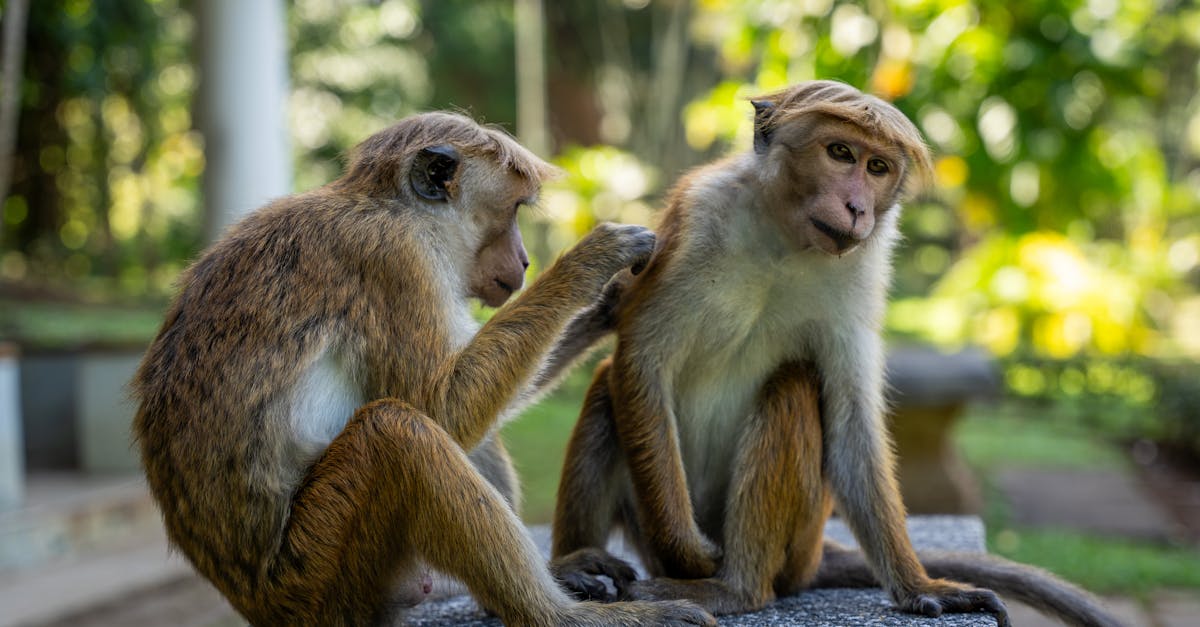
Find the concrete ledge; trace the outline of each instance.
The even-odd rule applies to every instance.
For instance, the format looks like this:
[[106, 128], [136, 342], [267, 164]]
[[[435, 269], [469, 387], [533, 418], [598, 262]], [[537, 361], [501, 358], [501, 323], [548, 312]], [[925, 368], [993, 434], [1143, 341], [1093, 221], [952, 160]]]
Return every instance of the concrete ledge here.
[[[985, 614], [949, 614], [936, 619], [919, 617], [897, 611], [880, 589], [858, 590], [829, 589], [809, 591], [796, 596], [781, 599], [760, 611], [741, 615], [719, 617], [720, 625], [745, 627], [799, 625], [824, 627], [867, 626], [891, 627], [927, 625], [931, 627], [995, 626], [995, 620]], [[984, 529], [979, 519], [972, 516], [924, 516], [910, 518], [909, 530], [916, 548], [976, 552], [984, 552]], [[469, 627], [500, 627], [500, 620], [486, 616], [468, 596], [457, 596], [445, 600], [423, 604], [406, 616], [406, 624], [418, 627], [453, 625]], [[828, 536], [845, 544], [854, 544], [852, 537], [840, 521], [832, 520], [825, 530]], [[549, 531], [544, 525], [530, 529], [543, 553], [548, 553]], [[608, 549], [636, 563], [636, 559], [622, 545], [621, 539], [614, 539]]]
[[[125, 545], [28, 570], [0, 572], [0, 627], [86, 627], [178, 625], [182, 627], [239, 627], [245, 624], [207, 582], [196, 576], [178, 554], [168, 554], [162, 530], [154, 530]], [[735, 626], [785, 625], [850, 626], [854, 625], [954, 627], [995, 625], [990, 618], [980, 614], [948, 615], [933, 620], [897, 612], [881, 590], [829, 590], [810, 591], [780, 600], [756, 613], [720, 617], [720, 624]], [[983, 524], [971, 516], [920, 516], [909, 519], [909, 531], [917, 548], [983, 552]], [[424, 627], [447, 625], [499, 627], [500, 621], [486, 616], [469, 596], [461, 594], [443, 600], [426, 602], [408, 614], [403, 624]], [[825, 532], [843, 544], [854, 544], [843, 524], [833, 520]], [[543, 553], [548, 553], [549, 529], [541, 525], [530, 530]], [[618, 539], [609, 545], [612, 552], [631, 558]]]

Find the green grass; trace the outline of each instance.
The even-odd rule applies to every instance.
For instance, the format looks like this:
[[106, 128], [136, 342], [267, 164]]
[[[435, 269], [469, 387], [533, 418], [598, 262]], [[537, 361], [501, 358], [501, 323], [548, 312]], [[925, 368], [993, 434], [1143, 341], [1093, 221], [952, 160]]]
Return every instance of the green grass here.
[[525, 521], [532, 524], [551, 522], [566, 445], [579, 413], [583, 395], [590, 380], [592, 370], [590, 362], [572, 373], [554, 393], [546, 397], [503, 428], [502, 437], [512, 457], [521, 481], [523, 492], [522, 516]]
[[162, 321], [164, 311], [159, 308], [130, 308], [109, 306], [42, 302], [27, 302], [18, 300], [0, 299], [0, 339], [16, 341], [23, 346], [34, 348], [73, 348], [85, 346], [123, 346], [149, 344]]
[[989, 549], [993, 552], [1019, 562], [1036, 565], [1098, 593], [1144, 597], [1151, 591], [1162, 588], [1200, 589], [1200, 550], [1151, 542], [1098, 536], [1064, 529], [1027, 528], [1012, 524], [1008, 505], [1000, 492], [987, 479], [995, 471], [1004, 467], [1092, 469], [1117, 469], [1129, 467], [1129, 462], [1117, 446], [1075, 422], [1058, 419], [1050, 412], [1034, 413], [1015, 405], [977, 408], [960, 423], [955, 439], [968, 463], [977, 470], [984, 484], [985, 508], [983, 513]]
[[1200, 552], [1192, 548], [1173, 547], [1129, 540], [1096, 537], [1072, 531], [998, 528], [989, 525], [988, 544], [991, 551], [1016, 561], [1039, 566], [1097, 593], [1144, 597], [1151, 591], [1162, 588], [1200, 589]]
[[1118, 469], [1128, 465], [1125, 456], [1115, 447], [1101, 436], [1075, 423], [1057, 419], [1050, 413], [1039, 413], [1013, 404], [977, 407], [961, 421], [955, 436], [955, 442], [971, 465], [985, 472], [1000, 466], [1016, 466], [1034, 468], [1075, 469]]

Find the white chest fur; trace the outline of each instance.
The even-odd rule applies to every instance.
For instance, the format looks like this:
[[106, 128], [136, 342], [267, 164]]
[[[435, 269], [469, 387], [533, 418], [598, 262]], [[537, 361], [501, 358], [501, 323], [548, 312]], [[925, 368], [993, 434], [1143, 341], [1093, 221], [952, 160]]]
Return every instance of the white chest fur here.
[[[754, 409], [756, 399], [767, 378], [787, 360], [812, 359], [809, 335], [829, 322], [833, 302], [816, 297], [824, 291], [821, 278], [812, 266], [823, 261], [810, 254], [786, 259], [773, 268], [724, 266], [726, 289], [716, 290], [693, 303], [691, 342], [679, 344], [670, 384], [672, 409], [678, 424], [685, 468], [698, 501], [724, 501], [704, 492], [725, 489], [734, 450], [728, 443], [740, 437], [741, 428]], [[736, 279], [728, 279], [731, 269]]]
[[328, 349], [318, 359], [301, 373], [290, 397], [286, 411], [292, 430], [293, 442], [302, 461], [307, 462], [319, 456], [344, 427], [358, 407], [364, 403], [360, 385], [356, 382], [344, 359], [339, 358], [334, 350]]

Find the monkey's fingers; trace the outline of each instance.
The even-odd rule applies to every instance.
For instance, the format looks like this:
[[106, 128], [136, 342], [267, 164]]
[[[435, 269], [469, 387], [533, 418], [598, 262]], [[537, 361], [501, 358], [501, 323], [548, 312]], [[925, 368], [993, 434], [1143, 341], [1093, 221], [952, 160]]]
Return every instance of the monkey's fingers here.
[[616, 327], [616, 310], [623, 294], [633, 279], [632, 271], [622, 270], [613, 276], [604, 287], [599, 298], [593, 307], [597, 318], [604, 329], [610, 330]]
[[715, 627], [718, 623], [712, 615], [698, 606], [686, 601], [668, 601], [657, 603], [664, 611], [664, 616], [656, 623], [662, 625], [668, 625], [672, 627], [688, 627], [698, 625], [709, 627]]
[[651, 230], [642, 226], [630, 225], [620, 225], [616, 227], [620, 234], [628, 259], [627, 264], [630, 268], [633, 275], [639, 274], [648, 263], [656, 247], [656, 234]]
[[607, 576], [612, 582], [617, 591], [617, 597], [623, 597], [630, 583], [637, 580], [637, 572], [629, 563], [606, 553], [597, 560], [590, 563], [588, 572], [593, 575]]
[[610, 591], [603, 581], [588, 573], [575, 572], [561, 574], [556, 577], [565, 591], [578, 600], [589, 601], [609, 602], [617, 600], [618, 596]]
[[910, 601], [906, 610], [932, 617], [937, 617], [944, 613], [987, 612], [996, 618], [998, 627], [1012, 627], [1006, 607], [1002, 600], [991, 590], [972, 588], [964, 588], [945, 592], [930, 594], [919, 594]]
[[[628, 585], [637, 578], [637, 572], [631, 565], [601, 549], [587, 548], [575, 551], [552, 562], [550, 569], [554, 575], [568, 591], [578, 598], [585, 600], [614, 601], [623, 596]], [[607, 577], [611, 580], [615, 593], [598, 577]]]

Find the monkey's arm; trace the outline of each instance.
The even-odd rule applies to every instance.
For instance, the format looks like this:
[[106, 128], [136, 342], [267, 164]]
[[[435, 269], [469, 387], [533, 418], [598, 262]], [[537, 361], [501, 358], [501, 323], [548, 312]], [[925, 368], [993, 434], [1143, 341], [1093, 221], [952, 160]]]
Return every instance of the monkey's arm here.
[[931, 579], [918, 559], [907, 533], [906, 515], [895, 476], [893, 453], [883, 421], [883, 352], [880, 339], [876, 333], [847, 331], [833, 336], [827, 354], [842, 355], [841, 359], [826, 359], [822, 394], [823, 402], [827, 473], [842, 512], [881, 583], [903, 610], [933, 616], [948, 612], [985, 611], [994, 614], [1001, 625], [1008, 624], [1005, 606], [993, 592], [941, 579]]
[[582, 310], [571, 319], [537, 372], [524, 391], [512, 411], [518, 411], [554, 386], [567, 371], [585, 355], [595, 348], [600, 340], [612, 332], [615, 327], [615, 311], [622, 294], [633, 277], [632, 273], [623, 270], [610, 280], [597, 300]]
[[609, 279], [624, 267], [644, 263], [653, 250], [654, 234], [646, 228], [606, 224], [598, 227], [574, 248], [562, 256], [542, 277], [510, 304], [500, 309], [434, 380], [427, 398], [428, 411], [465, 449], [473, 448], [492, 427], [500, 413], [516, 400], [524, 384], [532, 379], [553, 343], [567, 325], [573, 313], [595, 298]]

